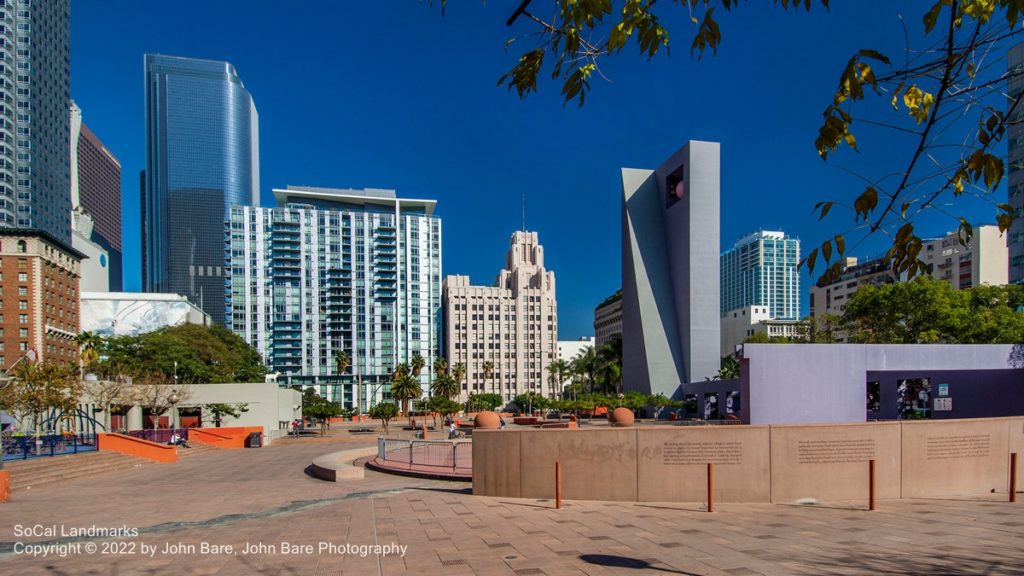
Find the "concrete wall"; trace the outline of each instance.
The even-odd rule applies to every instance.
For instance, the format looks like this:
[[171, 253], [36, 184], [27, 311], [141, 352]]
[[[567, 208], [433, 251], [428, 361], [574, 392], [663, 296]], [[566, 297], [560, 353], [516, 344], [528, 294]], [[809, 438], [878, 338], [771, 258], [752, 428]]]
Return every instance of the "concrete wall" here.
[[1024, 417], [945, 421], [915, 421], [829, 425], [679, 427], [675, 426], [562, 430], [482, 430], [473, 434], [473, 491], [475, 495], [531, 498], [555, 498], [555, 462], [562, 464], [563, 498], [576, 500], [698, 502], [706, 500], [706, 464], [715, 463], [715, 499], [724, 502], [866, 501], [869, 493], [869, 460], [876, 460], [876, 496], [880, 499], [1008, 494], [1010, 450], [1015, 450], [1024, 459]]
[[815, 344], [745, 344], [743, 348], [743, 400], [747, 415], [743, 422], [753, 424], [778, 424], [864, 422], [866, 418], [866, 384], [868, 371], [923, 370], [1007, 369], [1011, 345], [899, 345]]

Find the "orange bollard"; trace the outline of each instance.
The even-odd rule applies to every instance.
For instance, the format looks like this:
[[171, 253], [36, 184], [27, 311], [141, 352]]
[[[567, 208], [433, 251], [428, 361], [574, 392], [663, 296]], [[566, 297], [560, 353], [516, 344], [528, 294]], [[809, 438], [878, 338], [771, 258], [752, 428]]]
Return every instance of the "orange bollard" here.
[[1011, 453], [1010, 458], [1010, 468], [1009, 491], [1009, 502], [1016, 502], [1017, 458], [1017, 453]]
[[559, 462], [555, 462], [555, 472], [556, 494], [556, 509], [561, 509], [562, 493], [561, 468]]
[[707, 490], [708, 508], [708, 512], [714, 512], [714, 463], [707, 463]]
[[869, 510], [872, 511], [876, 510], [876, 461], [872, 458], [869, 462]]

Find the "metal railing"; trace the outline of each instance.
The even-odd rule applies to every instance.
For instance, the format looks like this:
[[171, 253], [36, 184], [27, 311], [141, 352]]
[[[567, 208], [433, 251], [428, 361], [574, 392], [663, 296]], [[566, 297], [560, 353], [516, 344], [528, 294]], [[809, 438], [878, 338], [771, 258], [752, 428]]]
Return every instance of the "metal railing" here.
[[742, 421], [738, 419], [711, 419], [709, 420], [695, 419], [693, 420], [685, 420], [669, 421], [667, 423], [682, 426], [698, 426], [721, 425], [738, 425], [742, 424]]
[[472, 471], [472, 441], [416, 440], [410, 440], [386, 438], [378, 438], [378, 459], [385, 462], [405, 464], [411, 466], [426, 466], [468, 472]]
[[179, 428], [177, 429], [149, 429], [128, 431], [127, 435], [157, 443], [166, 444], [170, 442], [172, 436], [176, 433], [187, 442], [188, 438], [188, 428]]
[[96, 435], [86, 433], [74, 434], [70, 433], [41, 435], [37, 437], [33, 434], [17, 434], [9, 432], [5, 432], [0, 440], [3, 444], [3, 460], [10, 461], [41, 457], [59, 456], [97, 450]]

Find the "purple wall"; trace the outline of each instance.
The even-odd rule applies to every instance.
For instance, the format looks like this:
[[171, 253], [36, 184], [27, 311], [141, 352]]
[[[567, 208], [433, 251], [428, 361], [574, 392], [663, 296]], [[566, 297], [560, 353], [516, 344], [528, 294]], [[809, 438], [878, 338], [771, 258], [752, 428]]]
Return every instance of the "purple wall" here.
[[931, 387], [931, 406], [939, 396], [939, 384], [948, 384], [948, 397], [952, 399], [952, 411], [931, 411], [931, 419], [971, 418], [1013, 416], [1024, 415], [1024, 369], [980, 369], [976, 370], [913, 370], [867, 371], [865, 382], [879, 381], [880, 385], [880, 411], [867, 411], [867, 419], [892, 420], [897, 418], [898, 398], [897, 389], [899, 379], [929, 378]]

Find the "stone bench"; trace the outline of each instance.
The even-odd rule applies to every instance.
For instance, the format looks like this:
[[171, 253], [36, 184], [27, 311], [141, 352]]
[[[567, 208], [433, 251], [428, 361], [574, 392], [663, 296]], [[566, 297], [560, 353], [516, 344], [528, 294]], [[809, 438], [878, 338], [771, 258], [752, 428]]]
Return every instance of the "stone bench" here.
[[321, 479], [334, 482], [345, 479], [360, 479], [364, 477], [364, 469], [353, 465], [354, 461], [364, 457], [376, 455], [378, 450], [377, 446], [366, 446], [368, 447], [355, 448], [327, 454], [314, 459], [311, 466], [311, 471], [314, 476]]

